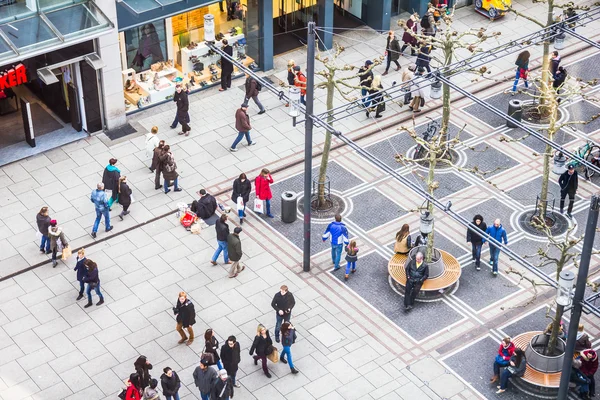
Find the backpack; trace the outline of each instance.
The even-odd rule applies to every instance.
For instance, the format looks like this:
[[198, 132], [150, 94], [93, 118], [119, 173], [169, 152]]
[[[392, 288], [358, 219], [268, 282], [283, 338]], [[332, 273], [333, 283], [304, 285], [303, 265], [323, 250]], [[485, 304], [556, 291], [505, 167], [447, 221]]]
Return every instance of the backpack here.
[[428, 14], [424, 14], [421, 19], [420, 24], [423, 29], [429, 29], [431, 26], [428, 19]]

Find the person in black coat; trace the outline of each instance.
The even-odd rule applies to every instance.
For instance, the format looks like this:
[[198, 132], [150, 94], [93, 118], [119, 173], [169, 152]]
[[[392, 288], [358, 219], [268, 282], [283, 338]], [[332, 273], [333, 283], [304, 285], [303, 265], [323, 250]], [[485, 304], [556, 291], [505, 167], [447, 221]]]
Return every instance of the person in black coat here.
[[381, 113], [385, 110], [385, 105], [382, 91], [383, 87], [381, 83], [381, 75], [378, 75], [373, 78], [373, 81], [371, 87], [368, 91], [370, 95], [370, 108], [367, 109], [366, 113], [367, 119], [372, 111], [376, 111], [375, 117], [378, 118], [382, 117]]
[[[555, 75], [552, 85], [557, 94], [557, 98], [559, 94], [560, 94], [562, 85], [563, 85], [567, 77], [567, 72], [565, 68], [561, 66], [559, 66]], [[556, 101], [560, 104], [561, 100], [559, 97]]]
[[240, 222], [240, 225], [243, 224], [243, 218], [246, 217], [245, 209], [248, 202], [252, 187], [251, 188], [251, 183], [247, 178], [245, 173], [242, 173], [238, 178], [234, 180], [233, 185], [233, 190], [231, 200], [237, 204], [238, 197], [242, 197], [243, 202], [243, 206], [241, 209], [238, 205], [238, 214]]
[[197, 214], [198, 217], [204, 220], [208, 219], [214, 215], [216, 211], [217, 207], [217, 203], [215, 198], [211, 194], [207, 193], [205, 189], [202, 189], [198, 192], [201, 196], [199, 200], [194, 200], [191, 205], [191, 211]]
[[238, 366], [241, 360], [241, 351], [240, 344], [236, 340], [236, 336], [230, 336], [225, 344], [221, 348], [220, 356], [223, 365], [228, 374], [231, 379], [232, 383], [235, 387], [240, 387], [240, 384], [236, 382], [235, 378], [238, 370]]
[[571, 213], [574, 205], [575, 195], [578, 188], [578, 175], [573, 165], [569, 164], [567, 170], [560, 177], [558, 182], [560, 186], [561, 193], [560, 206], [560, 213], [563, 214], [564, 210], [564, 205], [566, 196], [569, 195], [569, 203], [567, 213], [567, 217], [572, 218]]
[[431, 69], [430, 64], [431, 58], [430, 54], [432, 49], [432, 46], [422, 42], [417, 56], [416, 63], [415, 62], [416, 67], [422, 67], [426, 69], [428, 73], [431, 73]]
[[227, 238], [230, 232], [229, 226], [226, 222], [228, 218], [226, 214], [221, 214], [220, 218], [216, 221], [215, 225], [217, 244], [217, 248], [211, 260], [211, 265], [217, 265], [217, 260], [222, 251], [223, 252], [224, 262], [226, 264], [230, 264], [228, 253], [228, 249]]
[[[177, 321], [176, 329], [181, 336], [181, 340], [177, 343], [182, 344], [187, 341], [187, 345], [190, 345], [194, 339], [194, 332], [192, 326], [196, 323], [195, 316], [196, 314], [194, 305], [187, 297], [186, 292], [180, 292], [176, 306], [173, 307], [173, 311], [176, 316], [176, 323]], [[189, 336], [189, 341], [183, 329], [183, 327], [187, 329]]]
[[80, 284], [80, 289], [79, 294], [76, 300], [82, 300], [83, 296], [85, 285], [84, 279], [87, 277], [88, 273], [85, 263], [86, 259], [85, 255], [85, 251], [82, 247], [78, 252], [76, 265], [74, 269], [77, 273], [77, 280]]
[[361, 91], [362, 105], [363, 103], [364, 108], [368, 108], [370, 104], [370, 99], [367, 95], [372, 83], [374, 76], [372, 69], [373, 67], [373, 62], [370, 60], [366, 60], [365, 65], [359, 69], [358, 73], [359, 83]]
[[[191, 131], [191, 127], [189, 125], [190, 120], [189, 117], [189, 105], [188, 94], [181, 84], [176, 84], [176, 92], [173, 98], [176, 103], [177, 108], [176, 115], [176, 119], [182, 126], [182, 131], [177, 134], [181, 135], [189, 136], [189, 132]], [[172, 127], [175, 128], [177, 124], [173, 123]]]
[[[234, 69], [231, 61], [224, 57], [221, 57], [221, 87], [218, 91], [224, 91], [231, 87], [231, 83], [232, 75]], [[222, 51], [231, 57], [233, 57], [233, 48], [228, 43], [227, 39], [223, 39], [222, 42], [223, 44]]]
[[386, 45], [385, 55], [387, 59], [387, 62], [385, 71], [383, 74], [384, 76], [388, 74], [388, 71], [392, 62], [393, 62], [397, 65], [396, 71], [399, 71], [401, 67], [398, 61], [401, 51], [399, 43], [395, 35], [394, 31], [390, 30], [388, 34]]
[[229, 400], [234, 396], [234, 391], [232, 381], [228, 375], [227, 370], [221, 369], [218, 373], [218, 378], [211, 391], [211, 400]]
[[424, 261], [423, 253], [418, 252], [414, 258], [405, 266], [405, 273], [407, 278], [404, 298], [405, 308], [407, 311], [413, 308], [414, 301], [422, 286], [424, 281], [429, 277], [429, 269], [428, 265]]
[[136, 372], [140, 378], [140, 384], [142, 389], [145, 389], [149, 384], [151, 377], [149, 370], [151, 370], [153, 367], [147, 358], [147, 357], [142, 355], [138, 357], [138, 358], [134, 363], [134, 368]]
[[248, 353], [253, 357], [255, 365], [257, 365], [259, 359], [261, 360], [262, 366], [263, 371], [268, 378], [272, 378], [267, 366], [267, 355], [270, 354], [273, 348], [272, 345], [272, 341], [270, 335], [268, 331], [263, 325], [259, 324], [257, 328], [257, 333], [255, 337], [252, 345]]
[[127, 184], [127, 176], [122, 176], [119, 180], [119, 202], [123, 207], [123, 209], [119, 216], [122, 221], [124, 216], [125, 215], [129, 214], [128, 209], [132, 201], [131, 196], [132, 192], [131, 188]]
[[[479, 271], [480, 269], [480, 259], [482, 244], [482, 236], [473, 230], [468, 227], [467, 232], [466, 240], [471, 243], [472, 247], [472, 258], [475, 263], [476, 270]], [[472, 224], [484, 232], [486, 232], [487, 226], [483, 219], [481, 215], [478, 214], [474, 216]]]
[[163, 393], [167, 400], [171, 400], [172, 398], [179, 399], [178, 392], [181, 386], [181, 382], [176, 372], [169, 367], [163, 368], [163, 373], [161, 376], [161, 384]]
[[205, 352], [210, 353], [214, 355], [215, 364], [217, 365], [219, 370], [223, 369], [220, 359], [219, 354], [219, 343], [214, 334], [213, 330], [209, 328], [205, 332], [204, 339], [205, 337]]
[[113, 203], [117, 200], [119, 187], [120, 170], [115, 166], [118, 160], [112, 157], [109, 161], [109, 165], [106, 166], [103, 173], [102, 181], [105, 190], [112, 190], [111, 198], [109, 200], [108, 205], [109, 209], [111, 208]]
[[86, 308], [92, 306], [92, 298], [91, 291], [94, 290], [99, 297], [100, 301], [95, 305], [99, 306], [104, 303], [103, 295], [100, 290], [100, 282], [98, 269], [96, 263], [89, 259], [87, 259], [83, 262], [87, 269], [87, 275], [83, 277], [83, 281], [88, 284], [86, 292], [88, 299], [88, 303], [83, 307]]
[[162, 165], [160, 159], [165, 145], [165, 141], [161, 140], [158, 146], [153, 151], [153, 157], [152, 162], [151, 169], [153, 169], [155, 173], [155, 190], [158, 190], [162, 188], [162, 186], [160, 182], [161, 170]]
[[295, 299], [292, 293], [288, 289], [287, 285], [282, 285], [279, 290], [274, 296], [271, 304], [272, 308], [276, 311], [276, 315], [275, 338], [276, 342], [280, 342], [280, 332], [281, 326], [284, 321], [289, 323], [291, 316], [291, 312], [295, 305]]

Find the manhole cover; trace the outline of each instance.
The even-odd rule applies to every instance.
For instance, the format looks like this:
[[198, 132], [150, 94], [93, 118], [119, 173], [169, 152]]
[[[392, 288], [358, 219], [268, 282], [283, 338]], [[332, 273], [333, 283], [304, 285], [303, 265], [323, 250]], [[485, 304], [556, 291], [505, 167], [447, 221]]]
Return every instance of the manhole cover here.
[[[557, 236], [566, 232], [569, 228], [570, 222], [567, 218], [559, 213], [549, 212], [545, 222], [550, 228], [552, 236]], [[535, 214], [537, 214], [535, 210], [530, 210], [519, 215], [517, 222], [521, 229], [527, 233], [537, 236], [544, 237], [548, 236], [543, 230], [536, 228], [532, 222]]]

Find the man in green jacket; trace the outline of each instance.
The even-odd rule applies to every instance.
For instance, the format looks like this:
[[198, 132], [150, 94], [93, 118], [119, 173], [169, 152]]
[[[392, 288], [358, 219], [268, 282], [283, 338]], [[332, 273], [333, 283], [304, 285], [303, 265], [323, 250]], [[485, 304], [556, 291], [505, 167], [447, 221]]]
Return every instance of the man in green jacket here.
[[230, 269], [229, 274], [229, 278], [234, 278], [245, 269], [245, 266], [239, 264], [243, 254], [242, 252], [241, 241], [239, 235], [242, 231], [242, 227], [236, 227], [233, 233], [230, 233], [227, 238], [227, 243], [229, 260], [233, 262]]

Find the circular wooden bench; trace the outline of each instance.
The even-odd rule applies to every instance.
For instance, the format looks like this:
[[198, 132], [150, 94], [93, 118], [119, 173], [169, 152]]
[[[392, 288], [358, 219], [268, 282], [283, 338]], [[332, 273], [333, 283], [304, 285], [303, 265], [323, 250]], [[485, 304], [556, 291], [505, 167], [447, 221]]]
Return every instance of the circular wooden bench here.
[[[442, 250], [439, 250], [442, 255], [444, 266], [444, 270], [443, 274], [435, 278], [431, 278], [424, 281], [419, 295], [416, 298], [428, 298], [441, 295], [446, 289], [453, 288], [457, 284], [461, 274], [461, 268], [457, 259], [450, 254]], [[407, 255], [395, 254], [388, 263], [388, 272], [393, 281], [404, 290], [406, 283], [405, 265], [407, 260]], [[422, 297], [420, 293], [425, 293]]]
[[[549, 388], [559, 388], [561, 372], [553, 373], [544, 373], [536, 370], [529, 365], [527, 365], [524, 376], [520, 378], [522, 380], [533, 385], [546, 387]], [[541, 331], [532, 331], [523, 333], [513, 338], [512, 340], [516, 347], [524, 350], [528, 347], [530, 342], [533, 337], [542, 333]]]

